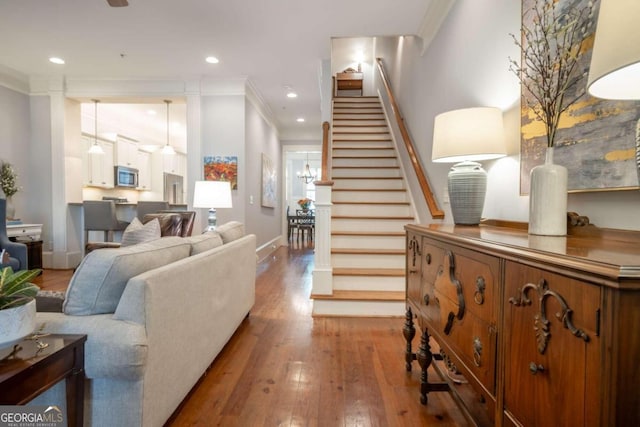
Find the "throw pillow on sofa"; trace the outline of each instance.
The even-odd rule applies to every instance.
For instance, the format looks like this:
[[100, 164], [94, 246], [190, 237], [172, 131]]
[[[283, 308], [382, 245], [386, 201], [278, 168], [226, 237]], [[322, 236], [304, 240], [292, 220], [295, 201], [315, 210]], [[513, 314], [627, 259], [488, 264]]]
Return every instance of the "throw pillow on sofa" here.
[[240, 222], [236, 221], [230, 221], [220, 226], [215, 228], [215, 230], [222, 238], [223, 243], [226, 244], [232, 241], [239, 239], [245, 235], [245, 231], [244, 224]]
[[160, 223], [157, 218], [144, 224], [137, 218], [134, 218], [124, 231], [121, 240], [121, 247], [124, 247], [155, 240], [161, 238], [161, 232]]
[[206, 251], [223, 245], [223, 241], [219, 233], [215, 231], [209, 231], [199, 235], [191, 236], [184, 239], [191, 244], [191, 255], [196, 255]]
[[155, 240], [150, 242], [117, 249], [98, 249], [85, 256], [75, 272], [69, 284], [62, 309], [66, 315], [88, 315], [108, 313], [113, 313], [118, 305], [121, 296], [129, 279], [149, 270], [168, 264], [189, 256], [191, 248], [190, 244], [181, 237], [171, 236]]

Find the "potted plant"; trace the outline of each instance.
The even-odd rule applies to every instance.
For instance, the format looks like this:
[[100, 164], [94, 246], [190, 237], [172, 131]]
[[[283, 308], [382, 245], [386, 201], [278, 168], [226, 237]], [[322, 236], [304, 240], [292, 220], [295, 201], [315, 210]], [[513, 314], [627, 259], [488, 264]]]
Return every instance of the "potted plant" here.
[[511, 34], [516, 45], [521, 49], [522, 54], [521, 63], [509, 57], [510, 69], [520, 80], [523, 88], [523, 102], [544, 125], [547, 145], [544, 165], [532, 168], [531, 175], [529, 231], [532, 234], [549, 235], [566, 235], [567, 199], [567, 170], [563, 166], [554, 164], [553, 159], [554, 148], [562, 114], [585, 93], [586, 60], [581, 60], [585, 50], [583, 46], [593, 20], [593, 2], [589, 0], [581, 0], [578, 5], [570, 6], [556, 0], [534, 0], [532, 6], [523, 12], [523, 22], [520, 40]]
[[16, 194], [19, 190], [17, 183], [17, 174], [10, 163], [3, 161], [0, 165], [0, 188], [6, 197], [7, 203], [7, 211], [6, 213], [7, 219], [14, 219], [15, 211], [12, 201], [12, 196]]
[[11, 267], [5, 267], [0, 272], [0, 347], [6, 346], [18, 341], [33, 332], [35, 328], [35, 297], [39, 289], [39, 287], [29, 281], [41, 274], [41, 270], [37, 269], [31, 270], [23, 270], [14, 272]]
[[298, 200], [298, 204], [303, 211], [308, 211], [310, 207], [311, 203], [313, 203], [313, 200], [305, 197], [305, 198]]

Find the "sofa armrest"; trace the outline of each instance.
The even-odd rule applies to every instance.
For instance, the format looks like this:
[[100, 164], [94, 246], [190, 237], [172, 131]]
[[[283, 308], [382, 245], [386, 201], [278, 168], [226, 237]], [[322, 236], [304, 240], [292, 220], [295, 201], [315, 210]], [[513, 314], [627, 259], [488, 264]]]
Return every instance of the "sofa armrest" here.
[[146, 333], [144, 326], [132, 323], [115, 320], [112, 314], [77, 316], [46, 312], [47, 313], [37, 313], [36, 323], [43, 332], [61, 334], [87, 334], [87, 340], [85, 346], [85, 370], [87, 378], [114, 378], [128, 380], [142, 379], [146, 365], [148, 349]]

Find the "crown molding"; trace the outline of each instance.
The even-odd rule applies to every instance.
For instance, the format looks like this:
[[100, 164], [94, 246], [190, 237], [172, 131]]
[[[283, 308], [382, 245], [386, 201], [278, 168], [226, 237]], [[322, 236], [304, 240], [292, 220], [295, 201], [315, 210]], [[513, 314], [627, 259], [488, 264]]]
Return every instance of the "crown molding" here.
[[0, 64], [0, 85], [14, 91], [28, 95], [30, 94], [29, 87], [29, 80], [27, 76], [19, 72]]
[[452, 7], [456, 0], [432, 0], [429, 4], [426, 12], [419, 29], [418, 34], [422, 39], [423, 44], [422, 45], [421, 55], [423, 55], [435, 37], [445, 19], [448, 15]]

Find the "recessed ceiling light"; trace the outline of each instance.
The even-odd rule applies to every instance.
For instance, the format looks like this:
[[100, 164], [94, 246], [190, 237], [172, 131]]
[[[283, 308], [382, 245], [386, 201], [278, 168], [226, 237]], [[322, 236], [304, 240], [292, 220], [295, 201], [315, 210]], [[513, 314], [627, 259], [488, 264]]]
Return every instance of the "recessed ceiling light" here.
[[290, 91], [285, 95], [289, 98], [296, 98], [298, 96], [297, 93], [293, 92], [294, 91]]
[[61, 65], [65, 64], [65, 62], [62, 58], [56, 57], [50, 57], [49, 60], [52, 63], [56, 64]]
[[304, 122], [305, 120], [304, 118], [300, 117], [301, 118], [297, 118], [296, 121], [299, 122]]
[[208, 56], [210, 57], [206, 57], [205, 61], [208, 63], [213, 64], [215, 64], [219, 63], [219, 59], [213, 56]]

